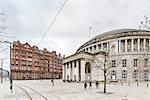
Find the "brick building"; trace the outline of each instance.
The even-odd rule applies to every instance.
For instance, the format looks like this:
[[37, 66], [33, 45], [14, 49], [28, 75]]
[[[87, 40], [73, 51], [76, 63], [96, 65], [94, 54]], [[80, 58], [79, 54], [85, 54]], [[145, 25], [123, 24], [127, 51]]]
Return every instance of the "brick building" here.
[[13, 43], [12, 52], [12, 69], [13, 79], [19, 79], [17, 80], [24, 79], [44, 79], [53, 78], [60, 79], [62, 76], [62, 59], [61, 54], [57, 55], [55, 50], [51, 52], [44, 48], [44, 50], [39, 50], [37, 46], [31, 46], [27, 43], [23, 44], [18, 41]]

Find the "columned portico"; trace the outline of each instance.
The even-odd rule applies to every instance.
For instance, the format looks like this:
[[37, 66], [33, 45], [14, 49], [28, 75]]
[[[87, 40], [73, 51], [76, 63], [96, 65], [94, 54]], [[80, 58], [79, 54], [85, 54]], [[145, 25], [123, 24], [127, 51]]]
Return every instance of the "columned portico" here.
[[[92, 54], [88, 53], [83, 53], [74, 55], [72, 57], [71, 56], [69, 60], [67, 59], [64, 60], [63, 65], [63, 71], [64, 69], [63, 74], [63, 80], [74, 81], [84, 81], [86, 80], [86, 76], [85, 69], [86, 63], [88, 60], [92, 60], [93, 58]], [[88, 73], [87, 72], [88, 78], [89, 79], [91, 79], [91, 75]], [[92, 67], [90, 63], [90, 71]], [[66, 65], [66, 69], [65, 67]]]

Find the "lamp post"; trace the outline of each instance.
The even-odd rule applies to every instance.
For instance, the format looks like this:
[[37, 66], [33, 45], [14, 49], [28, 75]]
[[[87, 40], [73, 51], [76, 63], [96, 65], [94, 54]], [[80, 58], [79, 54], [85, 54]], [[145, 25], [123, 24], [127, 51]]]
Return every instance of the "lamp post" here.
[[91, 29], [94, 27], [90, 26], [89, 29], [89, 41], [90, 39], [91, 35], [90, 37]]
[[52, 64], [53, 69], [52, 74], [52, 86], [54, 86], [54, 65]]
[[8, 41], [4, 41], [0, 43], [6, 43], [10, 45], [10, 88], [12, 94], [13, 92], [13, 79], [12, 74], [11, 61], [11, 45], [12, 43]]
[[51, 67], [52, 65], [52, 71], [50, 71], [51, 73], [51, 82], [53, 87], [54, 85], [54, 66], [52, 62], [53, 59], [50, 58], [49, 60], [50, 64]]

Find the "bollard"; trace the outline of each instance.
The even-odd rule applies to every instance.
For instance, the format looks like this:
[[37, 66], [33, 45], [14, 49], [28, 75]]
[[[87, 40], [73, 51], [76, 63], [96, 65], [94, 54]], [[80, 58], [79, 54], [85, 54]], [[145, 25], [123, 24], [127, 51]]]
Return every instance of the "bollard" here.
[[130, 82], [129, 81], [128, 86], [130, 86]]
[[122, 81], [121, 84], [122, 86]]
[[149, 84], [147, 82], [147, 87], [149, 87]]
[[138, 84], [137, 82], [137, 86], [138, 88]]
[[128, 96], [125, 96], [121, 99], [124, 100], [128, 100], [127, 97]]

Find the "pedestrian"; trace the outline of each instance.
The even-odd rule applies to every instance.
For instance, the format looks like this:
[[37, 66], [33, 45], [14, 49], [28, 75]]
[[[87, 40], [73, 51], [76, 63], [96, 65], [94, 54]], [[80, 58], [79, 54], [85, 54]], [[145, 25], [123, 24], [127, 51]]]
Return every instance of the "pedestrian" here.
[[97, 81], [96, 81], [96, 86], [97, 90], [99, 86], [99, 82]]
[[92, 82], [90, 82], [89, 85], [90, 89], [92, 89]]
[[54, 86], [54, 81], [55, 80], [51, 79], [52, 86]]
[[85, 81], [84, 86], [85, 91], [87, 87], [87, 83]]

